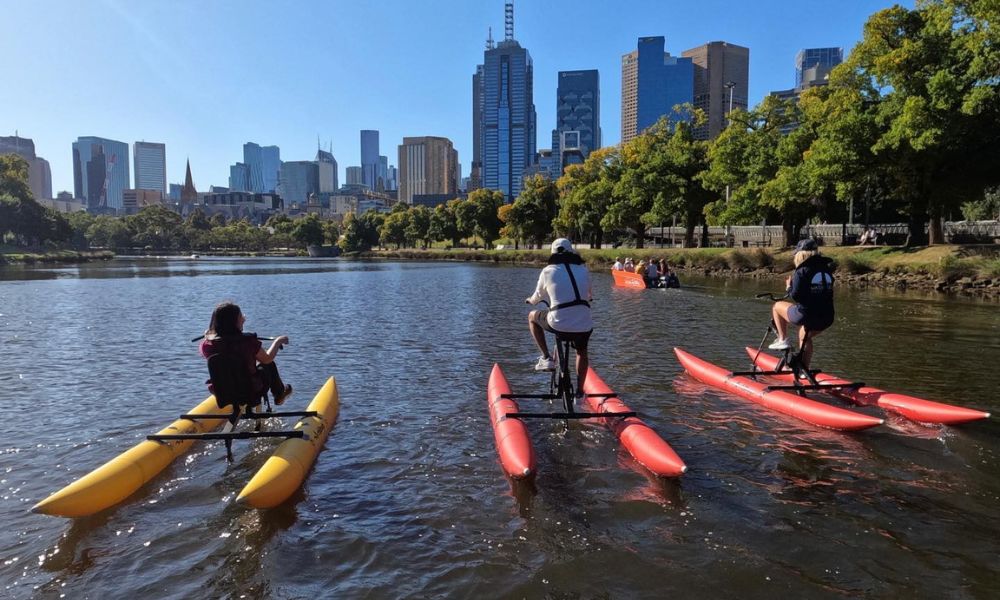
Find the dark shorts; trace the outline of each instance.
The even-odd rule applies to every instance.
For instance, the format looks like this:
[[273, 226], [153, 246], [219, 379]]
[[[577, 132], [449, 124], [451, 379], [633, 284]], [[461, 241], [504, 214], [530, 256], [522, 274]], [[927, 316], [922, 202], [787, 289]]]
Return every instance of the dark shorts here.
[[800, 327], [802, 326], [811, 331], [820, 332], [826, 329], [832, 325], [832, 318], [819, 319], [809, 318], [803, 315], [800, 305], [794, 304], [789, 308], [788, 312], [789, 322]]
[[593, 331], [579, 332], [561, 332], [554, 329], [550, 326], [547, 320], [547, 310], [535, 310], [533, 313], [532, 322], [548, 332], [555, 334], [558, 340], [569, 340], [578, 351], [587, 351], [589, 340]]

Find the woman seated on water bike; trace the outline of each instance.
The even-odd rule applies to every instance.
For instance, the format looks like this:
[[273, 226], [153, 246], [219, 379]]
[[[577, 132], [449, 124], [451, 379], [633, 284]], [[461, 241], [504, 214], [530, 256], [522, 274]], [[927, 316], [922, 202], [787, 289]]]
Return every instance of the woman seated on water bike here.
[[211, 393], [215, 394], [220, 407], [234, 403], [245, 404], [251, 407], [258, 406], [266, 393], [270, 390], [276, 405], [281, 405], [292, 392], [292, 386], [283, 384], [274, 361], [277, 354], [290, 339], [286, 336], [278, 336], [267, 351], [263, 350], [261, 340], [253, 333], [243, 333], [245, 318], [239, 306], [228, 301], [216, 307], [212, 315], [209, 327], [200, 346], [200, 352], [209, 362], [210, 379], [206, 382]]
[[800, 366], [809, 369], [813, 352], [813, 338], [832, 325], [834, 320], [832, 260], [821, 255], [814, 240], [806, 239], [799, 242], [795, 249], [793, 260], [795, 267], [793, 274], [786, 279], [787, 296], [793, 301], [781, 300], [773, 304], [772, 313], [778, 337], [768, 348], [775, 350], [788, 350], [787, 332], [789, 323], [799, 327]]

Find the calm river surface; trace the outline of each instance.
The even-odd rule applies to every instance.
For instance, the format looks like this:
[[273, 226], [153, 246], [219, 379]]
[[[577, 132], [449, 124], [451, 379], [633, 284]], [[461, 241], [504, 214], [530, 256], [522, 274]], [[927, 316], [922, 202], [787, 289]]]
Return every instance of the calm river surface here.
[[[1000, 594], [1000, 428], [995, 419], [955, 428], [918, 426], [896, 419], [863, 433], [845, 434], [816, 428], [700, 384], [683, 374], [670, 349], [677, 345], [730, 369], [748, 367], [743, 347], [760, 342], [770, 305], [747, 298], [775, 283], [687, 279], [683, 290], [633, 291], [613, 288], [608, 274], [596, 273], [593, 363], [604, 379], [672, 445], [691, 470], [676, 483], [656, 481], [631, 460], [605, 428], [538, 421], [530, 424], [540, 463], [535, 492], [511, 489], [497, 461], [484, 395], [492, 363], [501, 362], [516, 392], [541, 391], [549, 379], [530, 370], [537, 356], [527, 331], [525, 298], [533, 290], [538, 270], [451, 262], [431, 264], [272, 259], [119, 259], [103, 265], [0, 269], [0, 340], [5, 364], [0, 371], [0, 598], [315, 598], [485, 597], [570, 598], [835, 598], [840, 597], [997, 598]], [[213, 306], [224, 298], [243, 305], [249, 331], [292, 337], [278, 364], [297, 391], [286, 406], [301, 410], [329, 375], [338, 378], [342, 414], [301, 493], [280, 509], [259, 512], [230, 502], [278, 442], [235, 441], [236, 463], [227, 465], [221, 442], [199, 445], [126, 501], [94, 517], [70, 520], [29, 513], [31, 505], [160, 429], [205, 397], [206, 367], [190, 339], [204, 331]], [[819, 339], [816, 364], [883, 388], [1000, 413], [1000, 304], [908, 294], [841, 290], [836, 327]]]

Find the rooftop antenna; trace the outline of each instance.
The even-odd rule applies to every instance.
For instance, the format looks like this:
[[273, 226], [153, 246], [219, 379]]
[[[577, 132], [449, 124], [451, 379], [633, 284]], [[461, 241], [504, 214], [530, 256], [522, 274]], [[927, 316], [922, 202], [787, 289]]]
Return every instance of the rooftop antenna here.
[[492, 27], [489, 27], [489, 32], [488, 37], [486, 43], [486, 50], [492, 50], [494, 47], [494, 41], [492, 37]]
[[505, 4], [505, 41], [513, 41], [514, 39], [513, 5], [512, 1], [508, 0]]

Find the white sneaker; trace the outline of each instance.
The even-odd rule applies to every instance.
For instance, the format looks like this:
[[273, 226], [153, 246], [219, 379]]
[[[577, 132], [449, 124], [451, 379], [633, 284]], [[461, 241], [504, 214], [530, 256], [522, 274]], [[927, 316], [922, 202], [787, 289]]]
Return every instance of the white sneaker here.
[[779, 338], [768, 346], [769, 349], [776, 350], [786, 350], [790, 347], [787, 339], [781, 339]]
[[535, 366], [535, 371], [554, 371], [556, 367], [555, 362], [550, 358], [545, 358], [544, 356], [539, 358], [539, 359]]

